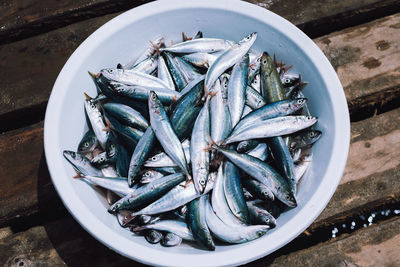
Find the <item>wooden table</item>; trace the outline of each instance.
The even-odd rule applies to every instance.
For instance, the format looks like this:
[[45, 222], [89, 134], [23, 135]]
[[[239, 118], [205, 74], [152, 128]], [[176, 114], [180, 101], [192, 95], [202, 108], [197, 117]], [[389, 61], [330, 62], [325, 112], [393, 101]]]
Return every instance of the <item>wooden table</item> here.
[[[334, 66], [343, 85], [351, 114], [351, 145], [347, 165], [339, 187], [327, 207], [313, 224], [295, 240], [276, 252], [251, 264], [259, 266], [271, 265], [278, 266], [320, 265], [339, 266], [400, 266], [400, 219], [398, 215], [333, 239], [326, 235], [337, 225], [348, 224], [353, 219], [390, 207], [399, 208], [400, 204], [400, 12], [400, 2], [393, 0], [349, 0], [340, 2], [324, 0], [250, 0], [255, 4], [279, 14], [298, 26], [316, 42]], [[149, 1], [97, 0], [55, 1], [41, 0], [3, 0], [0, 8], [0, 141], [0, 264], [8, 266], [62, 266], [117, 266], [135, 263], [108, 249], [93, 238], [77, 223], [65, 209], [52, 185], [47, 168], [43, 151], [43, 122], [46, 105], [54, 82], [60, 70], [70, 55], [84, 39], [100, 26], [123, 11]]]

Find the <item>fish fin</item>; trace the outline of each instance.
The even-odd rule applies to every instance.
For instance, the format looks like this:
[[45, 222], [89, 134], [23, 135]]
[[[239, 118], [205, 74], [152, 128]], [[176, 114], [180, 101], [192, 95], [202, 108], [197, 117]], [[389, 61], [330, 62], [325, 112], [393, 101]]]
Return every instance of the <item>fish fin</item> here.
[[193, 183], [193, 181], [190, 176], [187, 176], [187, 178], [184, 185], [183, 186], [184, 188], [188, 188], [186, 187], [189, 186], [190, 183]]
[[95, 74], [95, 73], [90, 72], [92, 71], [88, 71], [89, 75], [94, 79], [99, 78], [100, 74], [100, 73]]
[[122, 225], [124, 226], [126, 225], [133, 220], [136, 216], [137, 215], [128, 214], [126, 215], [125, 215], [122, 221]]
[[84, 176], [83, 176], [79, 173], [77, 171], [77, 174], [71, 178], [77, 179], [84, 178]]
[[152, 48], [153, 49], [152, 56], [155, 56], [159, 54], [160, 52], [160, 50], [164, 44], [164, 38], [163, 38], [161, 39], [160, 40], [160, 44], [156, 44], [150, 40], [149, 41]]
[[85, 98], [86, 100], [90, 100], [93, 98], [91, 97], [85, 92], [84, 93]]
[[183, 32], [182, 33], [182, 38], [183, 42], [190, 40], [194, 39], [193, 38], [189, 37]]
[[105, 117], [106, 125], [106, 127], [101, 130], [109, 132], [111, 131], [111, 124], [109, 120]]
[[123, 67], [121, 63], [118, 63], [116, 68], [119, 69], [123, 69]]

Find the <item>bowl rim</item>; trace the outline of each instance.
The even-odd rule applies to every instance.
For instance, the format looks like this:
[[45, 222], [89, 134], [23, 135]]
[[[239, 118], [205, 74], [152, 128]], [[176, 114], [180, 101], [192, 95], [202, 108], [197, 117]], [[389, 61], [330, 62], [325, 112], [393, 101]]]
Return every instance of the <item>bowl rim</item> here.
[[[292, 23], [270, 11], [253, 4], [236, 0], [224, 0], [220, 1], [206, 0], [201, 1], [191, 0], [167, 0], [151, 2], [127, 11], [107, 22], [93, 33], [75, 50], [66, 63], [57, 78], [50, 96], [46, 111], [44, 127], [44, 144], [46, 159], [52, 181], [66, 208], [85, 230], [106, 246], [124, 256], [146, 264], [167, 266], [190, 265], [214, 266], [219, 265], [223, 266], [243, 264], [265, 256], [280, 248], [291, 241], [307, 228], [317, 217], [325, 207], [335, 191], [341, 179], [347, 159], [350, 141], [350, 125], [349, 114], [343, 89], [335, 71], [325, 56], [315, 43]], [[328, 173], [331, 179], [322, 179], [321, 183], [309, 201], [304, 205], [303, 209], [309, 211], [307, 219], [301, 218], [300, 214], [295, 216], [285, 224], [286, 238], [272, 241], [268, 244], [259, 239], [246, 243], [246, 246], [234, 247], [225, 251], [216, 251], [206, 254], [186, 254], [171, 253], [168, 249], [164, 251], [156, 250], [138, 244], [127, 238], [107, 230], [110, 228], [93, 215], [83, 202], [79, 200], [72, 186], [55, 177], [59, 176], [58, 170], [63, 169], [62, 155], [56, 148], [61, 147], [59, 138], [58, 115], [61, 111], [59, 103], [61, 103], [65, 95], [71, 69], [82, 61], [80, 56], [90, 49], [94, 43], [102, 41], [122, 27], [151, 15], [187, 8], [210, 8], [239, 13], [245, 16], [250, 16], [277, 29], [284, 27], [290, 34], [289, 39], [301, 43], [301, 49], [314, 65], [320, 66], [319, 73], [326, 86], [330, 99], [342, 109], [333, 107], [335, 125], [332, 156], [325, 173], [325, 177]]]

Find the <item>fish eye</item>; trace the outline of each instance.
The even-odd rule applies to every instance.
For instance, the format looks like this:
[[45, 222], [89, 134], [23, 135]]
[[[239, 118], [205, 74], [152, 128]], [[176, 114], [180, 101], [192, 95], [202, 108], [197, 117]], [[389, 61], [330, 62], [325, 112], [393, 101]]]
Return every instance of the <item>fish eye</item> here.
[[269, 223], [270, 221], [269, 217], [268, 219], [267, 217], [265, 220], [266, 223]]
[[311, 116], [307, 116], [306, 119], [308, 120], [312, 120], [313, 117]]
[[114, 71], [115, 70], [111, 69], [110, 68], [109, 73], [113, 73]]
[[154, 92], [152, 95], [152, 100], [156, 100], [157, 97], [156, 96]]
[[301, 99], [297, 100], [298, 105], [299, 104], [302, 104], [304, 102], [302, 101], [304, 100]]
[[286, 83], [290, 83], [291, 81], [291, 80], [287, 78], [283, 81]]
[[264, 59], [263, 64], [266, 64], [267, 62], [267, 60], [265, 60]]
[[152, 158], [152, 161], [156, 161], [157, 159], [156, 155], [155, 157], [154, 155]]
[[89, 143], [87, 142], [85, 142], [84, 145], [84, 147], [89, 147]]
[[205, 183], [205, 180], [203, 179], [202, 179], [198, 182], [202, 185], [206, 184]]

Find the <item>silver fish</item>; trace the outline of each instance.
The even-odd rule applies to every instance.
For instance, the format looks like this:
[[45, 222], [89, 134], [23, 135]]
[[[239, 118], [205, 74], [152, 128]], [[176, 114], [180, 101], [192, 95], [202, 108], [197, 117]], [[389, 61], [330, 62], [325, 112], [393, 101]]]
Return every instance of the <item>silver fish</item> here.
[[174, 233], [170, 232], [166, 234], [165, 235], [161, 241], [161, 245], [165, 247], [171, 247], [175, 246], [180, 245], [183, 239], [178, 235]]
[[109, 80], [119, 82], [128, 85], [145, 88], [153, 90], [160, 89], [164, 89], [174, 90], [168, 86], [165, 82], [158, 78], [148, 74], [133, 70], [116, 69], [110, 68], [108, 69], [101, 69], [100, 74]]
[[198, 67], [203, 68], [209, 68], [209, 66], [213, 64], [217, 57], [218, 56], [214, 54], [204, 53], [191, 53], [193, 54], [189, 54], [182, 56], [183, 59], [192, 64]]
[[258, 34], [254, 32], [244, 38], [236, 44], [231, 47], [218, 57], [210, 67], [207, 72], [205, 80], [205, 84], [204, 88], [206, 93], [208, 93], [210, 89], [221, 74], [225, 72], [229, 68], [238, 62], [248, 51], [255, 41]]
[[298, 184], [300, 180], [304, 175], [309, 168], [310, 168], [312, 161], [312, 155], [311, 153], [303, 156], [297, 161], [295, 163], [294, 177], [296, 182], [296, 184]]
[[123, 83], [117, 82], [111, 82], [109, 87], [114, 93], [125, 97], [132, 98], [136, 100], [145, 100], [149, 97], [151, 90], [157, 93], [162, 103], [169, 104], [179, 99], [182, 95], [182, 94], [173, 90], [164, 88], [154, 88], [146, 87], [131, 85], [127, 85]]
[[105, 149], [105, 145], [107, 140], [109, 136], [109, 132], [104, 130], [106, 127], [103, 116], [100, 110], [100, 106], [99, 103], [95, 103], [93, 102], [91, 97], [90, 97], [85, 93], [86, 100], [84, 106], [94, 132], [99, 143], [102, 148]]
[[110, 178], [106, 177], [84, 176], [82, 176], [83, 179], [90, 182], [90, 183], [112, 191], [119, 195], [119, 196], [123, 197], [134, 192], [136, 190], [131, 188], [130, 188], [127, 183], [127, 179], [124, 177], [114, 177]]
[[142, 114], [129, 106], [118, 103], [114, 103], [111, 102], [107, 103], [102, 106], [105, 110], [108, 113], [117, 119], [124, 124], [125, 124], [132, 127], [136, 127], [142, 130], [146, 130], [149, 125], [149, 124], [145, 118], [141, 115]]
[[139, 182], [142, 184], [150, 183], [155, 180], [164, 176], [164, 174], [160, 172], [153, 170], [148, 170], [143, 173]]
[[171, 232], [177, 235], [186, 240], [193, 241], [194, 241], [193, 235], [191, 233], [185, 222], [173, 220], [162, 220], [149, 224], [147, 224], [143, 226], [139, 226], [132, 229], [133, 232], [137, 232], [151, 229], [161, 231]]
[[168, 86], [170, 89], [175, 90], [175, 85], [172, 77], [168, 69], [168, 67], [163, 57], [159, 55], [158, 60], [157, 77], [164, 81]]
[[69, 151], [64, 149], [63, 154], [66, 159], [74, 168], [79, 174], [84, 175], [102, 176], [102, 172], [98, 169], [93, 166], [92, 165], [90, 161], [85, 156], [78, 152]]
[[[132, 213], [125, 218], [125, 223], [129, 223], [132, 219], [139, 215], [152, 215], [161, 213], [173, 210], [188, 203], [194, 199], [200, 196], [200, 195], [196, 190], [192, 181], [187, 184], [187, 183], [183, 182], [173, 188], [166, 194], [151, 204], [139, 211]], [[202, 194], [207, 194], [213, 187], [216, 176], [216, 173], [210, 173], [206, 188]]]
[[256, 123], [248, 127], [229, 136], [224, 142], [226, 144], [237, 142], [250, 139], [265, 138], [286, 135], [296, 132], [311, 126], [317, 122], [317, 118], [310, 116], [287, 116], [283, 117], [274, 118], [270, 119]]
[[209, 99], [208, 97], [195, 122], [192, 133], [190, 145], [190, 150], [192, 170], [193, 180], [196, 189], [199, 193], [203, 193], [206, 185], [207, 179], [209, 172], [209, 168], [210, 154], [208, 150], [209, 143], [210, 129], [210, 124]]
[[282, 176], [266, 163], [254, 157], [250, 156], [246, 154], [240, 154], [232, 150], [226, 149], [214, 145], [212, 146], [221, 153], [237, 166], [249, 175], [269, 188], [274, 194], [277, 198], [290, 207], [296, 207], [297, 203], [294, 196], [290, 190], [289, 186], [286, 181]]
[[266, 143], [259, 143], [255, 148], [247, 153], [249, 155], [257, 158], [263, 161], [264, 161], [267, 159], [268, 155], [268, 147]]
[[[161, 152], [149, 158], [144, 162], [143, 166], [148, 167], [173, 167], [178, 165], [164, 152]], [[189, 140], [184, 140], [186, 141], [182, 142], [182, 146], [184, 150], [185, 156], [189, 165], [190, 161], [190, 144]]]
[[238, 123], [242, 116], [243, 111], [245, 104], [246, 89], [247, 85], [248, 77], [249, 57], [246, 53], [233, 67], [229, 80], [228, 87], [228, 95], [229, 111], [230, 111], [232, 127], [234, 127]]
[[300, 98], [293, 100], [284, 100], [275, 102], [264, 106], [251, 112], [241, 119], [234, 129], [231, 134], [237, 133], [244, 129], [248, 127], [253, 127], [254, 125], [271, 118], [279, 117], [288, 115], [298, 110], [303, 107], [306, 103], [307, 99], [305, 98]]
[[211, 98], [210, 103], [210, 108], [211, 134], [211, 138], [214, 142], [219, 143], [226, 138], [229, 134], [232, 128], [227, 96], [227, 87], [228, 81], [226, 76], [221, 76], [222, 82], [219, 80], [216, 81], [213, 88], [215, 95]]
[[162, 146], [167, 154], [171, 157], [183, 171], [186, 175], [188, 180], [190, 177], [190, 175], [185, 155], [183, 150], [182, 145], [175, 133], [172, 127], [169, 119], [167, 115], [163, 106], [157, 96], [156, 92], [151, 92], [148, 101], [151, 125], [156, 136]]
[[160, 51], [166, 51], [174, 53], [196, 53], [200, 52], [205, 53], [210, 53], [226, 49], [231, 47], [234, 43], [231, 41], [222, 39], [212, 38], [200, 38], [198, 39], [190, 40], [172, 45], [172, 46], [160, 49]]
[[211, 231], [217, 238], [223, 241], [230, 243], [242, 243], [250, 241], [260, 237], [264, 235], [269, 229], [269, 227], [264, 225], [254, 225], [248, 226], [242, 225], [244, 226], [238, 225], [233, 226], [225, 223], [221, 220], [217, 216], [213, 211], [211, 205], [209, 201], [207, 201], [206, 208], [206, 218], [207, 224]]
[[225, 196], [224, 187], [224, 180], [227, 177], [224, 177], [223, 166], [223, 162], [218, 169], [216, 180], [212, 191], [211, 202], [214, 213], [225, 223], [231, 225], [244, 225], [232, 212], [228, 204]]
[[130, 70], [133, 70], [147, 74], [150, 74], [154, 72], [157, 68], [158, 64], [157, 57], [155, 56], [152, 56], [148, 57], [134, 65]]

